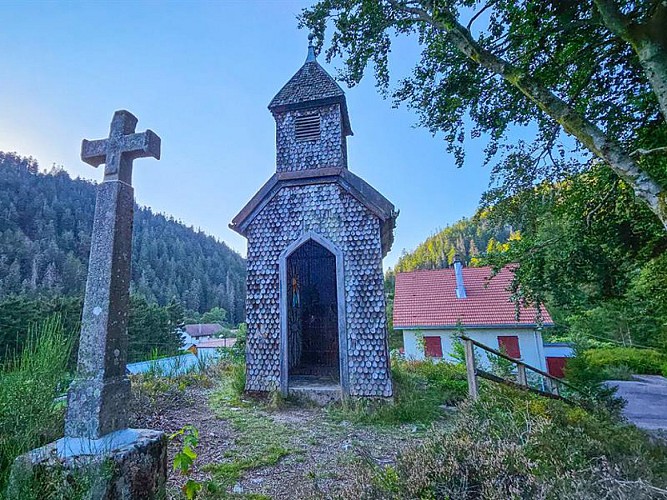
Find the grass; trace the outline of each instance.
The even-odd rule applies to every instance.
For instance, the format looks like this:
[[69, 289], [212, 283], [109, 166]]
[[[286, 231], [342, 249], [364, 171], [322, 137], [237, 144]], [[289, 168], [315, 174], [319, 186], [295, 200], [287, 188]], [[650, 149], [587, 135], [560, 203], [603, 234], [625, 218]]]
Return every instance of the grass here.
[[392, 360], [392, 375], [394, 387], [394, 395], [393, 402], [378, 400], [350, 400], [329, 409], [330, 416], [337, 421], [345, 420], [357, 423], [375, 425], [419, 424], [425, 426], [443, 417], [443, 406], [453, 405], [463, 400], [467, 395], [467, 381], [464, 367], [445, 362]]
[[11, 466], [16, 457], [34, 448], [41, 446], [62, 436], [64, 429], [64, 405], [53, 402], [57, 396], [64, 394], [67, 388], [67, 374], [66, 369], [71, 349], [70, 336], [64, 333], [62, 323], [58, 316], [54, 316], [30, 329], [27, 341], [20, 356], [12, 357], [0, 367], [0, 495], [5, 490]]
[[224, 488], [231, 488], [241, 479], [246, 471], [257, 468], [275, 465], [283, 458], [294, 452], [289, 445], [289, 439], [295, 432], [286, 426], [273, 421], [258, 404], [242, 400], [241, 396], [245, 382], [245, 369], [242, 365], [231, 364], [218, 390], [212, 395], [210, 404], [217, 416], [227, 421], [235, 431], [236, 436], [233, 447], [225, 453], [226, 462], [206, 466], [204, 470], [211, 471], [214, 481]]

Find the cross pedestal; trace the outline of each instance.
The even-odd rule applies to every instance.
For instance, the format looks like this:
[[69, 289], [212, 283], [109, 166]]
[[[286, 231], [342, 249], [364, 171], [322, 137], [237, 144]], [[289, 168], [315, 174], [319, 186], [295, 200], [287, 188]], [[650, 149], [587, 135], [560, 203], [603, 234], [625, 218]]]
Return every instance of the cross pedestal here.
[[[82, 142], [81, 160], [96, 167], [105, 163], [104, 181], [98, 185], [82, 321], [76, 378], [69, 389], [64, 438], [20, 457], [14, 466], [10, 483], [16, 498], [26, 498], [25, 487], [32, 487], [37, 477], [47, 477], [55, 471], [68, 476], [68, 481], [82, 470], [93, 477], [91, 498], [151, 498], [159, 494], [166, 481], [166, 437], [160, 431], [128, 429], [128, 406], [130, 395], [130, 384], [126, 371], [128, 345], [127, 334], [131, 272], [132, 238], [134, 199], [131, 183], [133, 160], [144, 157], [160, 158], [160, 138], [151, 131], [135, 133], [137, 118], [127, 111], [117, 111], [112, 120], [109, 138]], [[109, 474], [94, 474], [112, 464]]]

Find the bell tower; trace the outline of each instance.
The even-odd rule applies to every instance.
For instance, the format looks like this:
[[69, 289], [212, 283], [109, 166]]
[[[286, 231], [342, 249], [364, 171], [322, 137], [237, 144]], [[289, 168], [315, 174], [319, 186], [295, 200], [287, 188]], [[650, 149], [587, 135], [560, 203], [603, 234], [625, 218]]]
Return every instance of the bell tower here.
[[344, 92], [337, 83], [320, 65], [317, 61], [311, 38], [305, 63], [271, 101], [268, 107], [276, 122], [276, 156], [277, 172], [282, 172], [329, 168], [347, 168], [347, 158], [346, 137], [352, 135]]
[[232, 221], [230, 227], [248, 239], [246, 316], [248, 328], [246, 355], [246, 390], [252, 392], [280, 390], [283, 394], [306, 395], [317, 401], [320, 395], [336, 399], [349, 396], [383, 398], [392, 395], [386, 320], [382, 260], [392, 246], [397, 211], [393, 204], [367, 183], [348, 169], [346, 138], [352, 135], [344, 91], [317, 61], [311, 39], [306, 61], [271, 101], [269, 108], [276, 122], [276, 171]]

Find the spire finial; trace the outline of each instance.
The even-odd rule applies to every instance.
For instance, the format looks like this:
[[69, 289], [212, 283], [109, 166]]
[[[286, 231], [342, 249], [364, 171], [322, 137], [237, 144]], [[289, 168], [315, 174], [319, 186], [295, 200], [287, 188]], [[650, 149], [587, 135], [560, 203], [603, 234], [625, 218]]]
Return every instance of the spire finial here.
[[308, 35], [309, 44], [308, 45], [308, 52], [307, 57], [305, 62], [311, 62], [316, 61], [315, 48], [313, 44], [313, 39], [314, 41], [315, 35], [312, 33]]

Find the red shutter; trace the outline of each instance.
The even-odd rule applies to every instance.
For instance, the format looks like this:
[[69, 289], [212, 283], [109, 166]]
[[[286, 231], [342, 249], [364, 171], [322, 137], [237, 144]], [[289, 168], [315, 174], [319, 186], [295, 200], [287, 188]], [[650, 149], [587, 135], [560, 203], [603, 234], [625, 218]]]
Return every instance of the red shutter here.
[[425, 354], [427, 357], [431, 357], [442, 358], [443, 354], [442, 349], [441, 336], [424, 336]]
[[546, 357], [547, 366], [547, 370], [549, 374], [555, 377], [560, 378], [564, 378], [565, 374], [564, 371], [567, 359], [566, 357]]
[[506, 352], [507, 356], [518, 359], [521, 357], [518, 336], [498, 336], [498, 342], [500, 350]]

